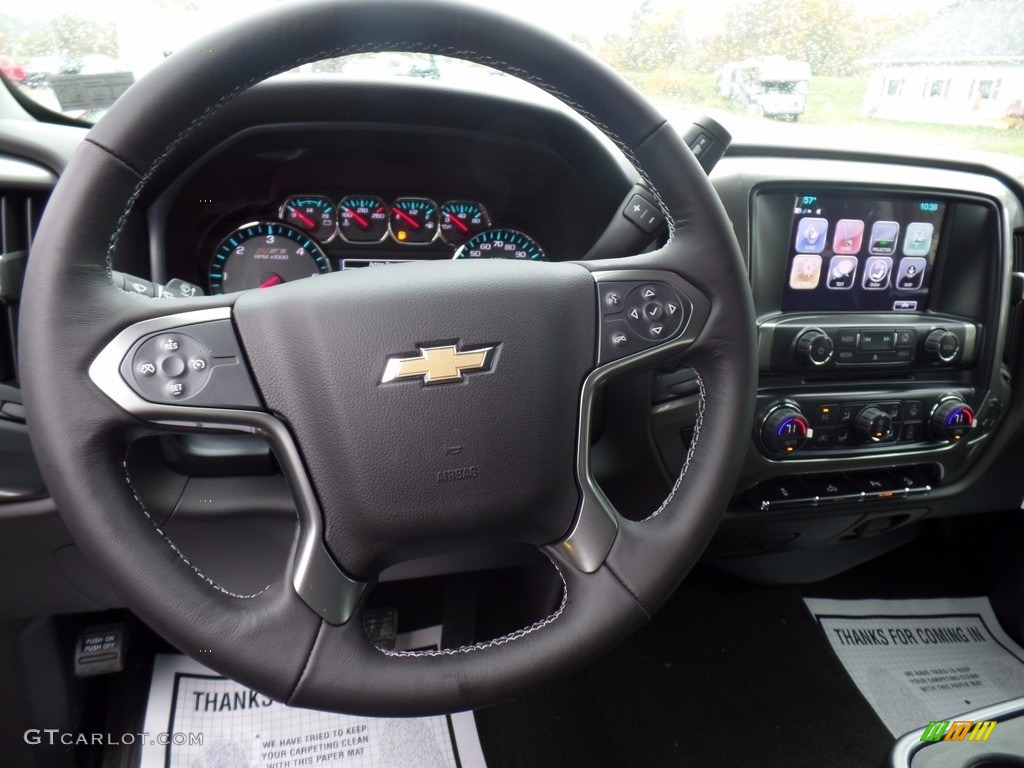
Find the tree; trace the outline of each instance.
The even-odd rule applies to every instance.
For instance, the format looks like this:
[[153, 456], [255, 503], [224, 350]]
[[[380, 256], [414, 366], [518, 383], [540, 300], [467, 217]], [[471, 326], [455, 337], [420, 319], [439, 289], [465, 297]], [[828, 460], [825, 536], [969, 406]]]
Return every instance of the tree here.
[[[768, 55], [783, 55], [795, 60], [807, 61], [816, 75], [849, 76], [863, 72], [865, 59], [895, 38], [900, 31], [911, 27], [901, 17], [888, 13], [883, 21], [852, 13], [844, 0], [749, 0], [732, 9], [727, 15], [725, 31], [704, 42], [704, 70], [713, 71], [727, 62]], [[920, 11], [914, 17], [916, 27], [921, 24]]]

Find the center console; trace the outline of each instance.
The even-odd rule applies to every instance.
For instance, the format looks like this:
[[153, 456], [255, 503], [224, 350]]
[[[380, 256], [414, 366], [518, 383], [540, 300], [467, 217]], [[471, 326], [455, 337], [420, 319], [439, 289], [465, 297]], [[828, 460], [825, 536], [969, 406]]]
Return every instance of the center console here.
[[[711, 176], [747, 254], [758, 325], [758, 384], [756, 408], [737, 492], [707, 556], [753, 578], [773, 578], [784, 572], [792, 580], [822, 578], [840, 569], [843, 556], [825, 546], [850, 543], [848, 564], [880, 552], [867, 543], [909, 529], [926, 516], [964, 514], [964, 480], [985, 454], [1006, 412], [1010, 391], [1005, 369], [1013, 233], [1024, 221], [1017, 199], [999, 180], [982, 174], [889, 163], [843, 160], [725, 157]], [[652, 434], [670, 478], [679, 472], [694, 434], [691, 424], [699, 399], [685, 370], [664, 370], [656, 383]], [[756, 572], [752, 561], [771, 557], [775, 565]]]
[[755, 442], [769, 460], [796, 460], [829, 456], [896, 455], [970, 440], [978, 424], [980, 382], [971, 373], [980, 360], [991, 297], [986, 289], [991, 264], [997, 263], [990, 248], [998, 219], [994, 204], [972, 196], [812, 184], [759, 188], [751, 198], [756, 265], [754, 289], [762, 315], [759, 330], [761, 383]]

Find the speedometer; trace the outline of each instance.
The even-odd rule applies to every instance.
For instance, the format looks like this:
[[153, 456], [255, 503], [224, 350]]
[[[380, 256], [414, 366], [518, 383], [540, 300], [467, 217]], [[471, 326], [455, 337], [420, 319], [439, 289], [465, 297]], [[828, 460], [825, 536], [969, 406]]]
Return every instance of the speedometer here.
[[493, 258], [542, 261], [546, 259], [544, 252], [533, 238], [517, 230], [501, 228], [485, 231], [470, 238], [455, 252], [454, 258], [461, 259]]
[[289, 225], [275, 222], [254, 222], [241, 227], [226, 237], [218, 246], [211, 261], [209, 280], [211, 292], [215, 294], [229, 293], [254, 288], [266, 288], [282, 283], [330, 272], [329, 262], [319, 245], [306, 234]]

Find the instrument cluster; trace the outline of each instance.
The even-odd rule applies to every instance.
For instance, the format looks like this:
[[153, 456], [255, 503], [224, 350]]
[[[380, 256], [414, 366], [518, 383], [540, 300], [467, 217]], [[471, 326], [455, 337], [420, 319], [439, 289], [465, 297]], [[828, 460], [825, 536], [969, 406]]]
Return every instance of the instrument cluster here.
[[[336, 201], [322, 194], [290, 195], [280, 204], [277, 221], [254, 221], [241, 225], [221, 238], [211, 257], [207, 281], [212, 293], [227, 293], [254, 288], [268, 288], [278, 284], [340, 270], [430, 258], [499, 258], [540, 261], [546, 258], [543, 248], [529, 235], [516, 229], [494, 226], [484, 204], [468, 199], [451, 199], [440, 205], [428, 197], [404, 196], [389, 200], [373, 194], [349, 194]], [[415, 251], [416, 246], [432, 253]]]

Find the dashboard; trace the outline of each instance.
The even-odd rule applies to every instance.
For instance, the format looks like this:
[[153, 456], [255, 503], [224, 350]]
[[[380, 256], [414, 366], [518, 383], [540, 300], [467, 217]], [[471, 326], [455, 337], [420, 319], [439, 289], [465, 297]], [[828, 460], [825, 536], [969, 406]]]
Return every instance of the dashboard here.
[[[742, 475], [729, 509], [706, 557], [722, 567], [761, 581], [818, 579], [909, 540], [923, 519], [1016, 507], [1022, 488], [1013, 468], [1021, 429], [1012, 386], [1020, 364], [1015, 297], [1024, 219], [1019, 182], [983, 166], [937, 167], [906, 158], [776, 150], [735, 145], [710, 174], [746, 256], [758, 322], [759, 382]], [[657, 248], [667, 236], [651, 191], [603, 135], [561, 107], [450, 90], [427, 84], [345, 84], [345, 99], [322, 99], [326, 84], [315, 80], [266, 83], [242, 95], [184, 142], [178, 163], [158, 169], [113, 256], [116, 269], [137, 277], [141, 294], [176, 278], [211, 294], [261, 288], [349, 269], [388, 269], [401, 262], [493, 257], [552, 261], [614, 258]], [[597, 479], [618, 509], [639, 519], [656, 507], [684, 465], [698, 422], [700, 386], [688, 368], [671, 364], [606, 387], [592, 454]], [[234, 482], [229, 508], [241, 515], [276, 498], [286, 514], [288, 494], [268, 455], [265, 446], [192, 437], [142, 452], [166, 461], [180, 491], [149, 499], [150, 507], [185, 518], [216, 476], [261, 475], [261, 483]], [[14, 428], [17, 419], [4, 417], [0, 427]]]

